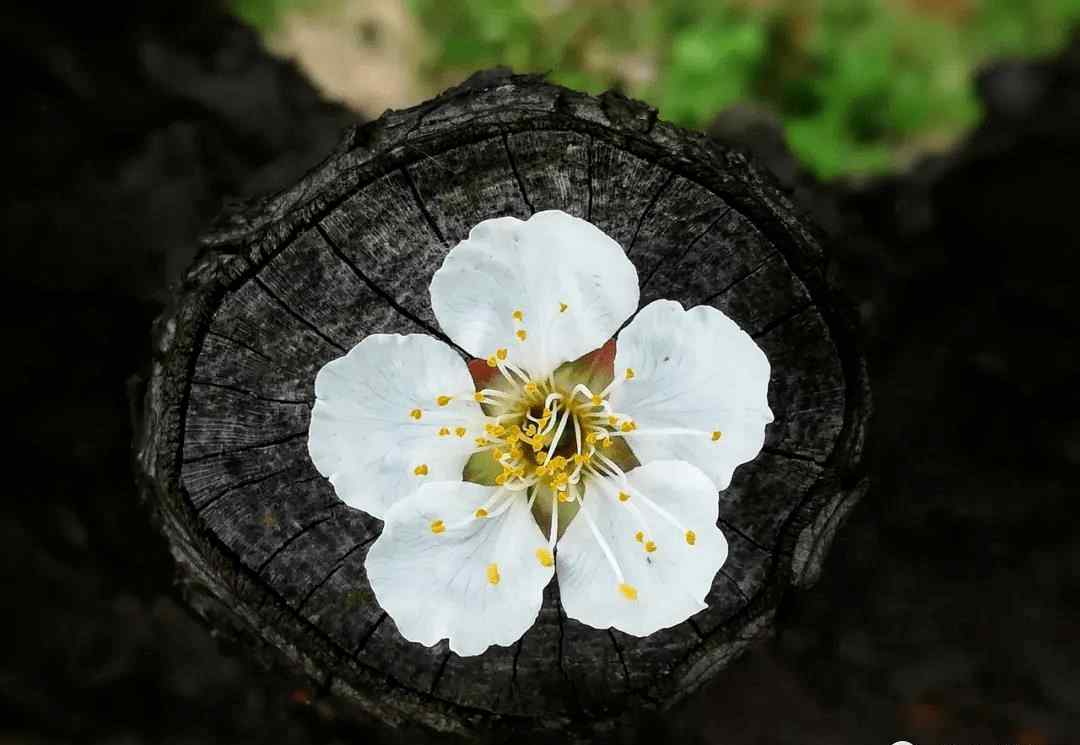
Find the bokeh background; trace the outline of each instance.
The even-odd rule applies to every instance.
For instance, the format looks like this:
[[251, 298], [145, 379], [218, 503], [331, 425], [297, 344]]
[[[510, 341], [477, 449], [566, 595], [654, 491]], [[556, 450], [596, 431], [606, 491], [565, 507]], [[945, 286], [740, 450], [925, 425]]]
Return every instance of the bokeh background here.
[[663, 116], [750, 150], [828, 235], [832, 278], [851, 298], [862, 324], [877, 410], [871, 433], [872, 489], [839, 533], [819, 586], [785, 597], [776, 638], [758, 646], [677, 709], [619, 733], [621, 742], [814, 745], [869, 743], [1056, 745], [1075, 741], [1080, 727], [1080, 387], [1080, 316], [1075, 295], [1080, 268], [1080, 47], [1077, 0], [745, 0], [722, 2], [419, 0], [195, 0], [174, 4], [121, 0], [91, 6], [19, 3], [0, 20], [0, 64], [9, 74], [3, 141], [4, 364], [0, 365], [9, 433], [0, 526], [0, 581], [4, 590], [4, 654], [0, 656], [0, 743], [288, 743], [421, 741], [341, 718], [317, 685], [289, 671], [263, 668], [188, 614], [173, 587], [171, 560], [133, 486], [129, 446], [139, 387], [150, 357], [150, 329], [211, 221], [227, 204], [282, 189], [330, 152], [345, 126], [421, 100], [476, 68], [502, 63], [592, 91], [614, 87], [652, 102]]

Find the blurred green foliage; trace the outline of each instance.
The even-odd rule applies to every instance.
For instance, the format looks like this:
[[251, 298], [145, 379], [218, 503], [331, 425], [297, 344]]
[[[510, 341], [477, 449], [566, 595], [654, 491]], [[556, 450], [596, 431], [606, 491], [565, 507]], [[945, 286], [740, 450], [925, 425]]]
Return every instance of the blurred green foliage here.
[[[721, 109], [739, 102], [774, 112], [782, 119], [790, 144], [801, 159], [823, 178], [892, 168], [920, 149], [948, 143], [976, 120], [978, 112], [971, 85], [971, 74], [982, 61], [1002, 55], [1044, 53], [1061, 45], [1080, 18], [1080, 0], [406, 0], [429, 42], [420, 74], [440, 88], [478, 69], [504, 63], [517, 71], [546, 72], [556, 82], [595, 93], [612, 87], [655, 105], [663, 118], [688, 127], [706, 127]], [[281, 6], [321, 0], [234, 0], [239, 14], [266, 29]]]

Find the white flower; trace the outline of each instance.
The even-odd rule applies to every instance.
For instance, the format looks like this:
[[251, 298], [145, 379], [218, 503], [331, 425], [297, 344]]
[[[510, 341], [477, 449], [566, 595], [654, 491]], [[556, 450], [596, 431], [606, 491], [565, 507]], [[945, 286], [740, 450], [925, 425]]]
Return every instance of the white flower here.
[[727, 542], [717, 526], [719, 489], [728, 487], [734, 468], [758, 455], [771, 414], [766, 395], [771, 368], [764, 354], [747, 334], [716, 308], [657, 301], [642, 309], [612, 344], [609, 340], [638, 307], [638, 274], [620, 246], [594, 225], [559, 211], [546, 211], [523, 221], [509, 217], [484, 221], [450, 252], [431, 282], [431, 306], [442, 328], [455, 343], [479, 359], [468, 365], [451, 347], [426, 335], [372, 335], [318, 372], [309, 441], [310, 457], [345, 502], [386, 522], [366, 559], [366, 572], [377, 599], [406, 638], [429, 646], [449, 637], [450, 648], [461, 655], [479, 654], [492, 644], [509, 645], [523, 635], [537, 618], [545, 586], [557, 572], [564, 612], [587, 625], [643, 636], [683, 621], [706, 607], [703, 600], [727, 555]]

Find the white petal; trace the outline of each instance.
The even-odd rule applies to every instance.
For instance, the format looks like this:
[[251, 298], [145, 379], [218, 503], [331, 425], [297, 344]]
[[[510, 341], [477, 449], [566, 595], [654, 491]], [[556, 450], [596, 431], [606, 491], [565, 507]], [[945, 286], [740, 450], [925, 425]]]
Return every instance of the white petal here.
[[[548, 546], [528, 508], [524, 493], [514, 493], [504, 513], [476, 519], [473, 513], [497, 491], [493, 488], [461, 481], [426, 484], [387, 513], [384, 531], [373, 545], [366, 560], [367, 575], [377, 599], [406, 639], [430, 646], [447, 637], [452, 651], [464, 656], [480, 654], [492, 644], [508, 646], [521, 637], [535, 621], [542, 603], [543, 589], [553, 576], [553, 567], [542, 565], [534, 552]], [[496, 564], [499, 579], [496, 585], [489, 581], [487, 568]], [[443, 520], [444, 532], [434, 533], [431, 526], [435, 520]]]
[[[425, 482], [461, 479], [463, 468], [474, 447], [473, 437], [482, 434], [480, 406], [470, 397], [474, 387], [465, 362], [451, 347], [427, 335], [378, 335], [366, 337], [343, 357], [329, 362], [319, 371], [315, 383], [316, 402], [311, 417], [308, 445], [311, 458], [318, 471], [330, 479], [339, 497], [349, 505], [381, 518], [390, 506]], [[452, 427], [470, 424], [466, 437], [437, 435], [441, 426]], [[462, 394], [444, 408], [437, 405], [438, 395]], [[423, 411], [419, 421], [409, 415], [415, 408]], [[416, 467], [427, 466], [427, 475], [416, 475]]]
[[[635, 377], [621, 384], [610, 396], [615, 410], [632, 418], [641, 434], [631, 433], [626, 439], [641, 463], [664, 459], [684, 460], [704, 470], [721, 490], [728, 487], [735, 467], [756, 457], [764, 442], [764, 426], [774, 419], [766, 398], [771, 368], [763, 351], [737, 324], [720, 311], [710, 306], [697, 306], [686, 312], [678, 302], [658, 300], [645, 307], [618, 337], [615, 366], [617, 376], [626, 368], [634, 369]], [[652, 435], [648, 432], [676, 428], [698, 430], [703, 434]], [[716, 442], [709, 435], [716, 430], [722, 434]]]
[[[536, 377], [545, 375], [563, 362], [573, 360], [603, 345], [636, 309], [639, 297], [637, 272], [619, 244], [589, 222], [556, 210], [535, 213], [527, 222], [510, 217], [487, 220], [474, 227], [468, 238], [453, 248], [431, 281], [431, 301], [435, 317], [452, 340], [471, 354], [485, 359], [501, 347], [509, 350], [511, 360]], [[518, 330], [526, 331], [525, 342], [516, 337]], [[522, 311], [522, 322], [515, 321], [514, 311]]]
[[[626, 487], [614, 479], [589, 479], [582, 508], [593, 520], [624, 575], [624, 581], [637, 590], [637, 599], [629, 599], [620, 592], [618, 578], [583, 514], [577, 515], [558, 543], [557, 568], [561, 600], [567, 615], [595, 628], [613, 627], [639, 637], [682, 622], [705, 607], [704, 599], [728, 553], [727, 541], [717, 527], [718, 495], [714, 485], [704, 473], [688, 463], [676, 461], [657, 461], [628, 472], [630, 500], [621, 503], [616, 494]], [[641, 495], [649, 497], [682, 525], [678, 528], [647, 506]], [[695, 544], [688, 544], [684, 530], [694, 531]], [[655, 541], [656, 551], [646, 553], [645, 542]], [[645, 535], [640, 543], [634, 535], [641, 530]]]

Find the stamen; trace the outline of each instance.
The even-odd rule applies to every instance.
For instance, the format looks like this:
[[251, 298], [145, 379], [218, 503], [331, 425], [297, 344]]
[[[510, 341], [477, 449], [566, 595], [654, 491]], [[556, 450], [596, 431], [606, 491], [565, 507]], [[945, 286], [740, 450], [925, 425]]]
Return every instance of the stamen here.
[[554, 559], [550, 549], [541, 547], [535, 550], [535, 555], [539, 563], [545, 567], [551, 567], [554, 563]]
[[644, 546], [645, 552], [650, 553], [655, 552], [657, 547], [655, 542], [650, 540], [650, 541], [645, 542]]
[[455, 427], [454, 434], [459, 438], [464, 438], [467, 432], [466, 428], [462, 426]]
[[449, 428], [444, 426], [438, 430], [438, 436], [443, 437], [449, 436], [450, 432]]
[[414, 470], [414, 474], [418, 476], [426, 476], [429, 471], [427, 464], [419, 464]]
[[430, 523], [430, 529], [432, 533], [437, 534], [443, 533], [445, 530], [445, 523], [441, 520], [435, 520]]
[[618, 491], [618, 498], [620, 502], [627, 502], [630, 498], [630, 494], [625, 491]]
[[565, 302], [561, 302], [559, 303], [560, 313], [564, 313], [567, 310], [569, 306]]
[[512, 314], [513, 319], [519, 322], [523, 322], [524, 315], [522, 310], [515, 310]]
[[629, 600], [636, 600], [638, 593], [635, 587], [624, 582], [620, 582], [618, 589], [623, 596]]
[[[621, 589], [625, 579], [620, 567], [609, 545], [603, 537], [585, 505], [579, 493], [575, 499], [581, 506], [579, 513], [584, 516], [589, 527], [595, 538], [599, 544], [607, 560], [612, 568]], [[624, 590], [622, 594], [629, 596]], [[636, 597], [636, 589], [633, 596]]]
[[644, 532], [640, 530], [635, 533], [635, 540], [640, 543], [644, 541]]
[[479, 508], [474, 512], [474, 516], [478, 519], [484, 518], [488, 516], [488, 511], [483, 508]]
[[515, 336], [517, 337], [520, 342], [524, 342], [527, 337], [527, 331], [524, 329], [520, 329], [515, 332]]
[[448, 395], [439, 395], [436, 400], [438, 406], [443, 407], [447, 406], [453, 399], [453, 397]]
[[489, 583], [496, 586], [500, 580], [500, 576], [498, 566], [496, 563], [490, 563], [486, 569], [486, 576]]
[[685, 539], [687, 543], [691, 546], [695, 545], [696, 541], [696, 533], [692, 530], [687, 530], [685, 533]]
[[415, 420], [419, 421], [422, 416], [422, 412], [420, 408], [415, 408], [410, 411], [410, 416]]
[[720, 431], [713, 431], [711, 437], [712, 441], [718, 441], [720, 440], [722, 436], [722, 432]]

